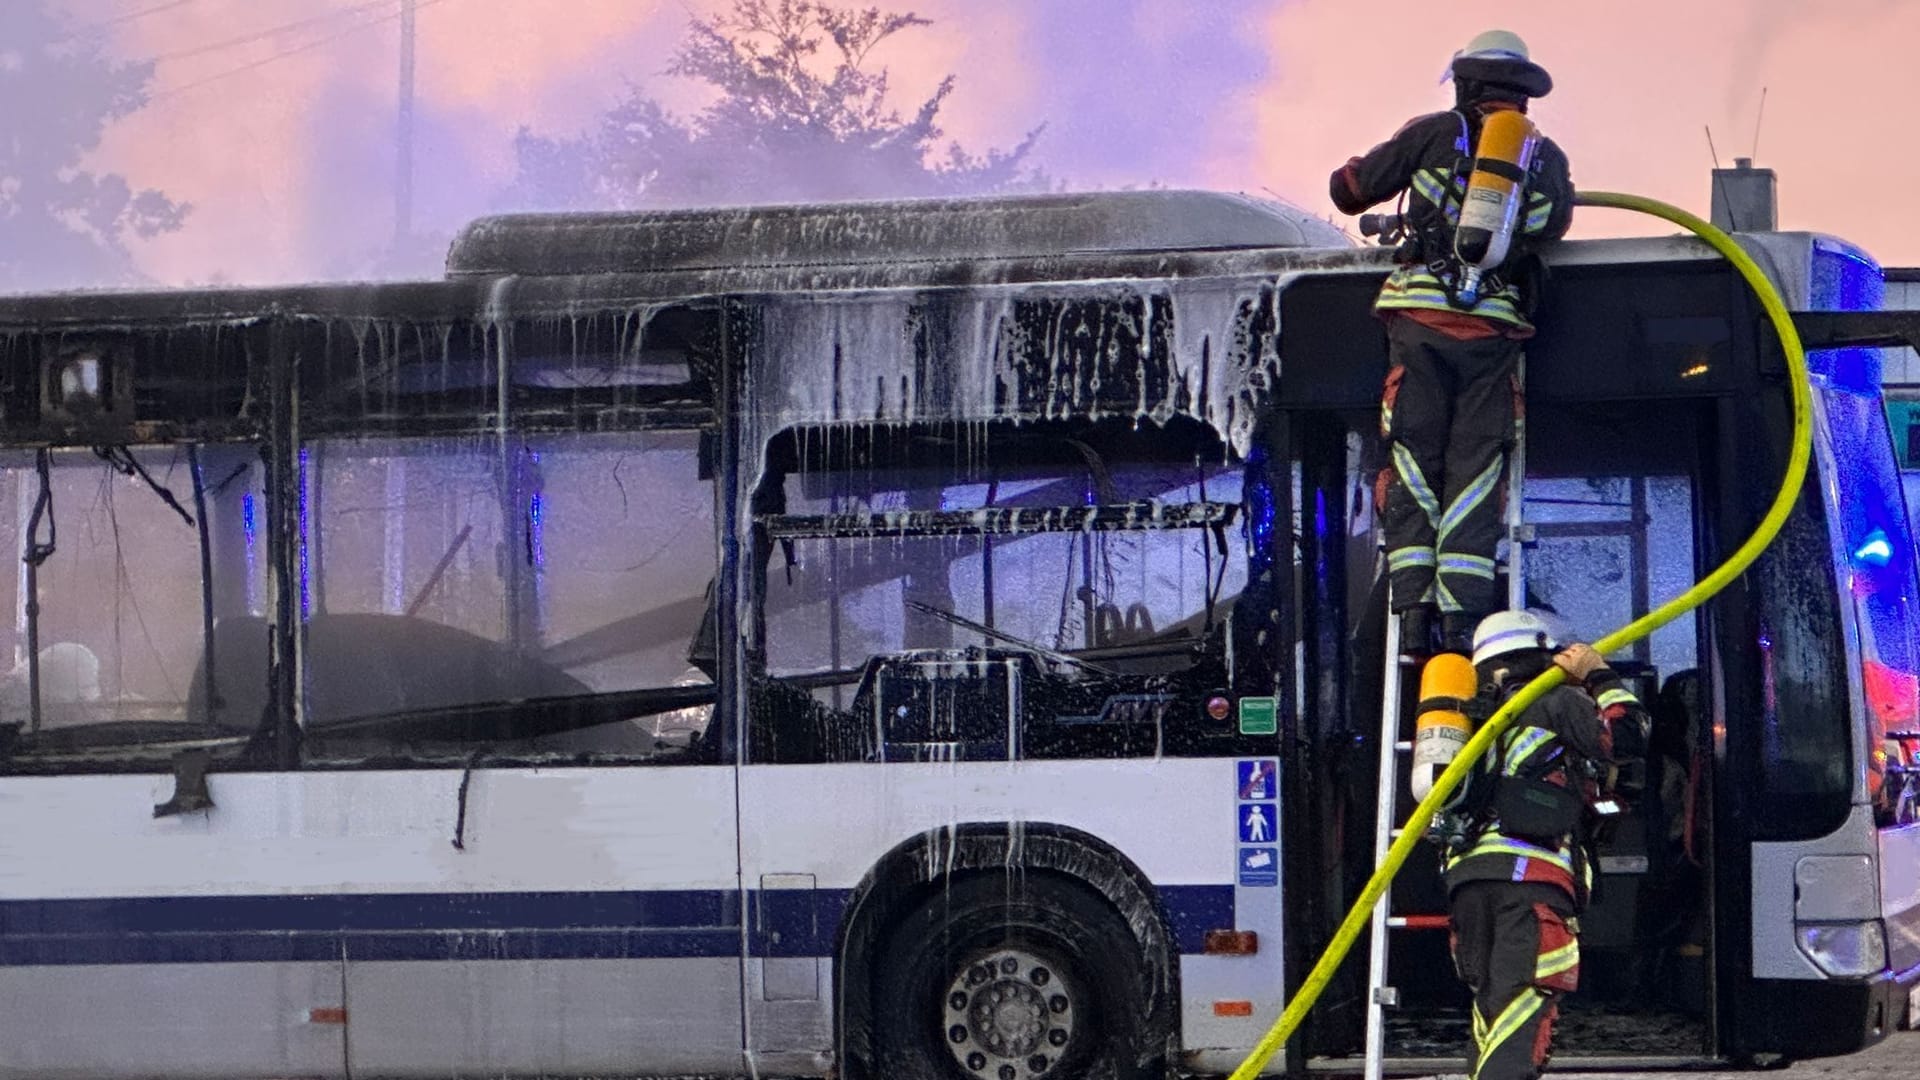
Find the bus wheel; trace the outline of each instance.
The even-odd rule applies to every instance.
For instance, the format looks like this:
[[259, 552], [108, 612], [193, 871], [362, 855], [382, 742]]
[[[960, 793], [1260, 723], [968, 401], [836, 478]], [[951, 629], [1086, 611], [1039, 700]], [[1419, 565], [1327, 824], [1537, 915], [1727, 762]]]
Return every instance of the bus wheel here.
[[1098, 895], [1064, 877], [1030, 872], [1013, 876], [991, 873], [962, 876], [933, 894], [893, 927], [877, 960], [872, 1005], [876, 1075], [895, 1080], [1034, 1080], [1081, 1077], [1103, 1080], [1160, 1080], [1166, 1034], [1146, 1030], [1148, 991], [1136, 941], [1127, 923]]

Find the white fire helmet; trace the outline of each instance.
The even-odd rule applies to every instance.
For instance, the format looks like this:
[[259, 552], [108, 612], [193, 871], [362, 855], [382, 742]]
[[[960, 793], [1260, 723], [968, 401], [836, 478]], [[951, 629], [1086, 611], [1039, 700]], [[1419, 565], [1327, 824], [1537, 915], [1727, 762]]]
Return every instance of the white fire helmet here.
[[1492, 614], [1481, 621], [1474, 634], [1472, 662], [1477, 667], [1489, 661], [1516, 651], [1535, 649], [1556, 650], [1561, 644], [1553, 628], [1541, 614], [1531, 610], [1510, 610]]

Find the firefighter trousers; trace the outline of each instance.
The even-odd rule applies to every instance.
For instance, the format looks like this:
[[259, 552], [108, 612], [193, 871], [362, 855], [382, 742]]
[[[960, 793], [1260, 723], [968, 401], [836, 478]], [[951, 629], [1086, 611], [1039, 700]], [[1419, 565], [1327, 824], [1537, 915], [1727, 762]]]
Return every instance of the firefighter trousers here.
[[1469, 1080], [1534, 1080], [1548, 1061], [1558, 999], [1578, 986], [1579, 953], [1572, 897], [1551, 883], [1491, 881], [1470, 881], [1453, 890], [1450, 900], [1450, 942], [1458, 975], [1473, 992], [1472, 1017], [1475, 1048], [1468, 1061]]
[[1393, 611], [1399, 612], [1420, 604], [1436, 604], [1441, 611], [1479, 617], [1498, 609], [1494, 555], [1502, 531], [1506, 455], [1520, 402], [1516, 375], [1522, 342], [1502, 337], [1466, 340], [1450, 338], [1404, 316], [1387, 321], [1391, 365], [1382, 394], [1381, 432], [1390, 456], [1376, 483], [1376, 504], [1386, 539]]

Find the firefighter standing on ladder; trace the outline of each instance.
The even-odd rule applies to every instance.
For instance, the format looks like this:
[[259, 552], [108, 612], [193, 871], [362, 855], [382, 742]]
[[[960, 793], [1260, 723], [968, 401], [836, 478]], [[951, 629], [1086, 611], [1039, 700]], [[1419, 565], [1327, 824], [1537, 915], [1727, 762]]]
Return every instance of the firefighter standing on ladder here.
[[1577, 989], [1579, 970], [1578, 918], [1589, 898], [1593, 877], [1589, 848], [1599, 822], [1637, 796], [1644, 782], [1644, 750], [1651, 723], [1643, 706], [1591, 646], [1556, 642], [1546, 622], [1530, 611], [1504, 611], [1486, 618], [1475, 633], [1473, 658], [1486, 715], [1555, 663], [1569, 679], [1527, 708], [1475, 768], [1450, 806], [1435, 818], [1435, 838], [1441, 842], [1450, 910], [1450, 941], [1458, 974], [1473, 992], [1474, 1051], [1468, 1073], [1472, 1080], [1533, 1080], [1547, 1061], [1560, 996]]
[[[1521, 393], [1516, 373], [1523, 342], [1531, 336], [1537, 262], [1526, 248], [1566, 234], [1574, 200], [1566, 156], [1549, 139], [1529, 140], [1524, 168], [1485, 157], [1480, 138], [1489, 117], [1506, 110], [1524, 114], [1529, 99], [1547, 94], [1553, 85], [1547, 72], [1530, 61], [1523, 40], [1503, 30], [1478, 35], [1451, 63], [1456, 109], [1414, 119], [1386, 142], [1334, 171], [1330, 183], [1331, 200], [1344, 213], [1358, 213], [1397, 195], [1408, 199], [1398, 264], [1380, 292], [1374, 309], [1386, 322], [1391, 361], [1382, 399], [1382, 435], [1391, 445], [1392, 464], [1382, 470], [1375, 494], [1388, 548], [1392, 610], [1400, 616], [1403, 653], [1428, 655], [1438, 628], [1441, 649], [1466, 654], [1475, 624], [1498, 607], [1494, 557], [1501, 530], [1505, 455]], [[1455, 242], [1474, 168], [1509, 177], [1515, 250], [1491, 266], [1462, 266]]]

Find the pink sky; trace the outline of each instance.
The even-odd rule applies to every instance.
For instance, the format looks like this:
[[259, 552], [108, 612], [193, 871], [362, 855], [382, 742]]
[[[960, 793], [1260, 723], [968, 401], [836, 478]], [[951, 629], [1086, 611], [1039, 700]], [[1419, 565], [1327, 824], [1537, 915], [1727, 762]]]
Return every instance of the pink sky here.
[[[974, 149], [1011, 144], [1038, 121], [1048, 122], [1038, 162], [1074, 187], [1148, 183], [1276, 193], [1326, 215], [1325, 176], [1334, 165], [1391, 133], [1406, 117], [1450, 103], [1438, 77], [1452, 49], [1484, 26], [1456, 18], [1436, 29], [1431, 4], [1345, 0], [1217, 0], [1194, 16], [1192, 0], [924, 0], [896, 4], [937, 20], [886, 47], [903, 108], [950, 71], [960, 82], [943, 115], [949, 134]], [[1862, 244], [1888, 265], [1920, 264], [1920, 216], [1908, 208], [1920, 173], [1920, 140], [1908, 139], [1900, 111], [1920, 87], [1909, 49], [1920, 37], [1920, 5], [1892, 0], [1688, 0], [1512, 5], [1486, 14], [1524, 35], [1560, 85], [1534, 109], [1537, 122], [1570, 153], [1577, 185], [1645, 193], [1706, 212], [1710, 159], [1703, 127], [1711, 125], [1722, 163], [1750, 152], [1762, 86], [1768, 89], [1758, 160], [1780, 171], [1782, 227], [1836, 232]], [[174, 90], [353, 26], [343, 21], [242, 45], [161, 60], [153, 85], [157, 100], [107, 133], [97, 163], [196, 204], [184, 231], [139, 245], [141, 266], [166, 284], [335, 276], [379, 245], [390, 231], [396, 21], [194, 88]], [[712, 10], [717, 0], [422, 0], [419, 83], [422, 118], [419, 219], [445, 231], [482, 212], [511, 174], [511, 138], [520, 125], [555, 134], [585, 127], [633, 81], [682, 109], [698, 105], [693, 89], [659, 74], [689, 12]], [[192, 0], [112, 29], [112, 47], [126, 57], [165, 56], [304, 19], [367, 7], [366, 21], [398, 6], [357, 0]], [[63, 0], [80, 21], [155, 7], [153, 0]], [[1592, 211], [1576, 223], [1577, 236], [1647, 230], [1624, 215]]]

